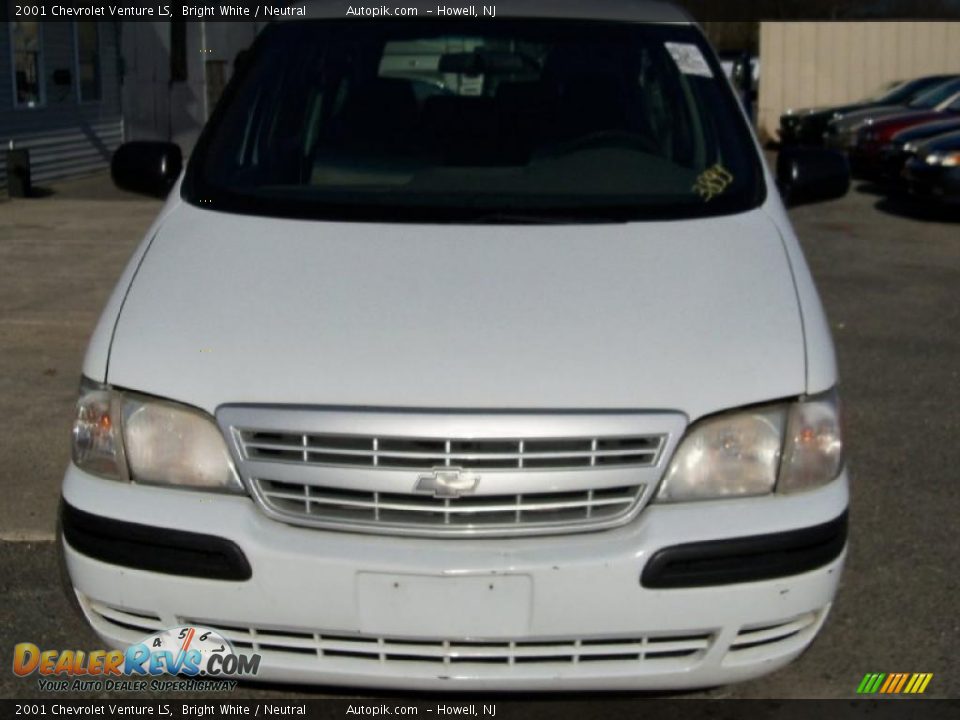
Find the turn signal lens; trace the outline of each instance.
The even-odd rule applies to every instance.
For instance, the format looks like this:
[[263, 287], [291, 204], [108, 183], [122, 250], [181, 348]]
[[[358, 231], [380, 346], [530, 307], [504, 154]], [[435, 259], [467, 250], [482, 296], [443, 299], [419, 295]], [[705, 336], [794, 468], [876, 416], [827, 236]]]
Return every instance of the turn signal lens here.
[[98, 476], [115, 480], [128, 480], [122, 444], [115, 420], [119, 413], [119, 406], [113, 393], [85, 380], [81, 385], [81, 392], [76, 408], [76, 414], [72, 431], [72, 457], [75, 464], [82, 469]]
[[809, 398], [791, 405], [784, 448], [784, 455], [777, 487], [777, 492], [790, 493], [811, 489], [825, 484], [837, 477], [843, 465], [843, 449], [837, 396], [835, 391]]

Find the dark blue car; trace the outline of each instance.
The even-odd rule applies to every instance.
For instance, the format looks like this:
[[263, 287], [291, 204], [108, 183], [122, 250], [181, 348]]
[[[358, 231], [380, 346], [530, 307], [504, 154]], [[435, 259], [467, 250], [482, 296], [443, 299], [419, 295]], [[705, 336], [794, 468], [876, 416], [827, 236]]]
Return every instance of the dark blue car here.
[[909, 191], [912, 195], [929, 200], [941, 205], [960, 205], [960, 131], [940, 136], [921, 144], [906, 164], [903, 173]]

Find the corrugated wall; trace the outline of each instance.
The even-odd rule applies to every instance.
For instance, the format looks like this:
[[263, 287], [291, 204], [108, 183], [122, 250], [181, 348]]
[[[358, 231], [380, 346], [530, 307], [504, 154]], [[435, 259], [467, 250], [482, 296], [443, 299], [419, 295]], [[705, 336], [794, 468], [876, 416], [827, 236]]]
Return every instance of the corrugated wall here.
[[[108, 167], [111, 155], [122, 139], [117, 27], [111, 22], [99, 23], [101, 59], [102, 95], [99, 102], [79, 103], [77, 97], [73, 22], [41, 23], [43, 35], [43, 68], [46, 81], [46, 102], [42, 108], [14, 108], [9, 27], [7, 23], [0, 23], [0, 190], [5, 190], [6, 182], [5, 151], [12, 139], [16, 147], [29, 148], [31, 152], [31, 173], [34, 183], [44, 183], [54, 179], [81, 175]], [[53, 84], [52, 75], [56, 69], [68, 69], [74, 81], [67, 87], [58, 87]]]
[[761, 75], [758, 108], [759, 129], [762, 137], [775, 138], [780, 116], [787, 109], [854, 101], [873, 93], [882, 83], [938, 72], [960, 72], [960, 22], [767, 22], [761, 23], [760, 36]]

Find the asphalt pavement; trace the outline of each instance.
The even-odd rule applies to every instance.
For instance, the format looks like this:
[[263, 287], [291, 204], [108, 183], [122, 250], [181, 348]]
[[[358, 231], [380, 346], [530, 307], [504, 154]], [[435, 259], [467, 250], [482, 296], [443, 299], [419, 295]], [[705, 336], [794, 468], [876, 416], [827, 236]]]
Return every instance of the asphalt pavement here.
[[[847, 566], [834, 609], [814, 647], [787, 668], [752, 682], [683, 695], [687, 697], [739, 698], [851, 697], [866, 672], [933, 672], [929, 697], [960, 697], [956, 523], [960, 505], [960, 217], [928, 217], [909, 206], [891, 203], [861, 184], [842, 200], [798, 208], [791, 212], [829, 316], [839, 354], [849, 464], [853, 477], [850, 544]], [[133, 248], [159, 209], [159, 203], [113, 190], [104, 176], [57, 185], [48, 197], [0, 202], [0, 466], [0, 660], [0, 697], [39, 697], [36, 679], [17, 679], [9, 669], [14, 643], [28, 641], [46, 648], [97, 648], [101, 644], [69, 607], [60, 588], [52, 540], [61, 474], [69, 459], [69, 431], [84, 347], [98, 314]], [[356, 694], [331, 688], [240, 685], [232, 697], [265, 699]]]

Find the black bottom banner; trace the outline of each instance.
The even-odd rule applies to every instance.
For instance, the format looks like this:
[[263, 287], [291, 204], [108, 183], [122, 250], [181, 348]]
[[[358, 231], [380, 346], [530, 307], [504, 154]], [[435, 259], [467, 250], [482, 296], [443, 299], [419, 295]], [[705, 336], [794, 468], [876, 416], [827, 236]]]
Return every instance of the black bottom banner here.
[[888, 720], [960, 717], [960, 700], [723, 700], [598, 696], [588, 699], [578, 695], [529, 700], [524, 696], [417, 699], [408, 698], [271, 700], [245, 700], [233, 699], [195, 701], [183, 700], [158, 701], [45, 699], [32, 701], [0, 700], [0, 718], [32, 717], [179, 718], [286, 717], [357, 720], [361, 718], [413, 718], [432, 720], [470, 719], [477, 718], [504, 720], [586, 720], [590, 718], [620, 720], [648, 718], [686, 720], [708, 719], [715, 720], [799, 720], [809, 718], [820, 720], [839, 720], [868, 717], [872, 720]]

